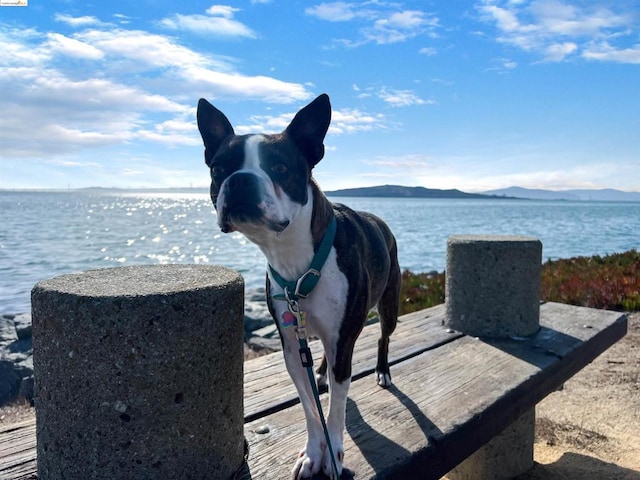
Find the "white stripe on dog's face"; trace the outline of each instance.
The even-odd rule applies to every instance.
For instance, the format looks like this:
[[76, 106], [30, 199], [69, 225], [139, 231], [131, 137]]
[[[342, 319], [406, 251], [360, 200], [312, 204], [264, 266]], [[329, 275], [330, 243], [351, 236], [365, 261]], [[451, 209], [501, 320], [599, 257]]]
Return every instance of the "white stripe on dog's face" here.
[[252, 172], [261, 174], [260, 177], [267, 174], [260, 168], [260, 152], [259, 154], [260, 144], [264, 142], [264, 136], [257, 134], [251, 136], [246, 140], [244, 152], [245, 154], [242, 170], [250, 171]]

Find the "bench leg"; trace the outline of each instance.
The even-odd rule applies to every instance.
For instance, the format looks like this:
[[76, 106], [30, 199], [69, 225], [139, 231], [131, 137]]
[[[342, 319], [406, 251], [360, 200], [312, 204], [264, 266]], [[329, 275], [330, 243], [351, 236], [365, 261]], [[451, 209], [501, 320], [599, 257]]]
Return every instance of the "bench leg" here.
[[531, 409], [508, 427], [504, 431], [478, 450], [447, 474], [447, 480], [504, 480], [511, 479], [526, 472], [533, 467], [533, 449], [535, 429], [535, 409]]

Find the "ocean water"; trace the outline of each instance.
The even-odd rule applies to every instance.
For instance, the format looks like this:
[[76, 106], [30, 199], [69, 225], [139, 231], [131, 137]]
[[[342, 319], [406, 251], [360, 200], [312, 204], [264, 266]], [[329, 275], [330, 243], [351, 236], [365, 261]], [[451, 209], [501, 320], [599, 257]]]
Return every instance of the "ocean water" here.
[[[70, 272], [124, 265], [164, 263], [193, 263], [220, 264], [237, 270], [244, 276], [247, 290], [263, 287], [266, 262], [259, 250], [238, 233], [222, 234], [217, 227], [215, 213], [207, 194], [96, 193], [87, 192], [0, 192], [0, 314], [24, 312], [30, 310], [30, 290], [37, 281]], [[535, 236], [543, 242], [543, 260], [585, 255], [614, 253], [640, 247], [640, 203], [522, 201], [518, 200], [475, 200], [368, 198], [331, 198], [359, 210], [371, 211], [386, 220], [398, 238], [400, 267], [418, 272], [445, 270], [446, 238], [454, 234], [494, 234]]]

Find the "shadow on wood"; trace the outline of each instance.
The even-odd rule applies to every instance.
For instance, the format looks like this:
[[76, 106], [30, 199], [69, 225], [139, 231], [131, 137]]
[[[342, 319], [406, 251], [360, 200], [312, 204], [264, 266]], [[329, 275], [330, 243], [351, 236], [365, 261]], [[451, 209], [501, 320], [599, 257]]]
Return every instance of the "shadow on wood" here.
[[[387, 437], [368, 424], [363, 418], [355, 402], [350, 397], [347, 401], [347, 432], [362, 455], [371, 466], [381, 477], [385, 477], [385, 469], [389, 469], [389, 464], [394, 465], [394, 470], [401, 468], [401, 464], [411, 458], [412, 452]], [[434, 436], [441, 436], [443, 432], [422, 412], [421, 408], [396, 386], [392, 385], [388, 390], [409, 412], [415, 421], [415, 427], [424, 434], [426, 444], [431, 446], [434, 442]], [[393, 421], [392, 417], [387, 421]]]

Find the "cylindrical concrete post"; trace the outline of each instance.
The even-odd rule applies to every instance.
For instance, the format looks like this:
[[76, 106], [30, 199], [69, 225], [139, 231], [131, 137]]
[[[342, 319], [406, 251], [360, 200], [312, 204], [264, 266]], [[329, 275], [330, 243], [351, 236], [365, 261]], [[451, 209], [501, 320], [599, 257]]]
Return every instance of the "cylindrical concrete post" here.
[[527, 336], [536, 333], [539, 328], [540, 279], [541, 271], [542, 243], [533, 237], [512, 236], [458, 235], [449, 237], [447, 244], [446, 289], [446, 310], [447, 325], [451, 328], [472, 336], [487, 337], [504, 337]]
[[[446, 323], [451, 328], [472, 336], [495, 338], [514, 338], [532, 335], [539, 330], [539, 312], [542, 245], [540, 241], [531, 237], [514, 236], [459, 235], [450, 237], [447, 244], [446, 295]], [[533, 465], [533, 449], [535, 429], [535, 411], [532, 409], [446, 475], [451, 480], [496, 480], [513, 478], [528, 471]]]
[[189, 265], [154, 265], [103, 269], [61, 276], [37, 283], [32, 292], [32, 304], [38, 477], [44, 480], [93, 479], [227, 479], [242, 465], [244, 454], [243, 419], [243, 280], [237, 272], [217, 266]]

